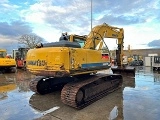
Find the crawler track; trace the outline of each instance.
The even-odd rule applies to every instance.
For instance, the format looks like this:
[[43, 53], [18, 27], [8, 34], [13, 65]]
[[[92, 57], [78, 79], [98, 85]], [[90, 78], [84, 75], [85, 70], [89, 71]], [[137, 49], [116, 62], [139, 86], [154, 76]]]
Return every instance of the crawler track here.
[[47, 78], [43, 76], [38, 76], [30, 82], [29, 86], [32, 91], [42, 95], [45, 94], [58, 90], [62, 89], [61, 94], [61, 101], [65, 104], [78, 109], [81, 109], [89, 105], [99, 99], [116, 90], [122, 85], [122, 76], [118, 74], [97, 74], [95, 75], [78, 76], [74, 77], [67, 77], [55, 78], [49, 77]]
[[101, 74], [99, 75], [93, 76], [89, 78], [82, 81], [76, 81], [66, 84], [63, 88], [61, 92], [61, 101], [65, 104], [78, 109], [81, 109], [89, 105], [99, 99], [116, 90], [120, 87], [121, 87], [122, 83], [122, 76], [117, 74], [111, 75]]
[[70, 77], [52, 78], [54, 77], [37, 76], [35, 79], [31, 80], [29, 86], [31, 91], [35, 92], [42, 95], [53, 92], [54, 91], [62, 89], [65, 84], [74, 80], [74, 78]]

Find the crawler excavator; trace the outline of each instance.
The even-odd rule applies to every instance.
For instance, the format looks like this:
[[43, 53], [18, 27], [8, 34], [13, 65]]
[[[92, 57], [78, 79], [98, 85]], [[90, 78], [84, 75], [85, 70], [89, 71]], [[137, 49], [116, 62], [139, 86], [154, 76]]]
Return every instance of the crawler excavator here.
[[3, 72], [1, 73], [6, 72], [11, 72], [15, 73], [16, 71], [16, 61], [12, 58], [7, 58], [7, 51], [4, 49], [0, 49], [0, 72]]
[[[114, 38], [118, 40], [119, 53], [121, 57], [122, 51], [123, 41], [123, 28], [113, 27], [105, 23], [100, 25], [95, 26], [89, 34], [90, 35], [84, 36], [72, 35], [60, 37], [60, 42], [42, 44], [38, 45], [35, 49], [30, 49], [27, 53], [26, 61], [27, 65], [27, 69], [33, 74], [37, 76], [35, 79], [31, 80], [29, 86], [32, 91], [41, 94], [46, 94], [55, 90], [61, 88], [61, 101], [65, 104], [78, 109], [81, 109], [101, 98], [106, 95], [120, 88], [122, 84], [123, 78], [121, 74], [110, 74], [98, 72], [99, 71], [106, 70], [110, 68], [110, 60], [106, 59], [103, 59], [101, 50], [103, 45], [105, 45], [103, 38]], [[117, 56], [118, 61], [122, 61], [122, 58]], [[124, 71], [124, 67], [122, 72], [128, 72]], [[84, 42], [84, 45], [80, 44]], [[136, 71], [132, 71], [133, 73]]]

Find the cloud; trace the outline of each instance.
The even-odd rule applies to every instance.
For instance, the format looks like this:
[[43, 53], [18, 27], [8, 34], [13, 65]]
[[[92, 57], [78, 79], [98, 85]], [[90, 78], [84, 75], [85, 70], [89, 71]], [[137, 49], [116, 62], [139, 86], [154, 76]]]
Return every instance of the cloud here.
[[80, 26], [89, 25], [90, 21], [87, 20], [91, 18], [89, 16], [87, 17], [85, 16], [89, 13], [90, 14], [89, 10], [90, 10], [89, 6], [87, 5], [85, 1], [76, 0], [75, 2], [74, 0], [68, 1], [62, 1], [65, 2], [60, 5], [57, 5], [61, 2], [57, 1], [53, 1], [49, 0], [47, 2], [43, 1], [41, 1], [30, 6], [30, 8], [25, 10], [21, 12], [21, 14], [25, 19], [25, 20], [33, 23], [37, 23], [37, 21], [42, 24], [45, 23], [45, 24], [49, 24], [59, 30], [70, 31], [75, 27], [73, 25], [75, 24], [80, 27]]
[[[100, 19], [99, 17], [94, 20], [102, 22], [104, 21], [107, 22], [111, 24], [122, 25], [127, 25], [142, 24], [147, 23], [149, 19], [153, 21], [157, 19], [156, 18], [160, 16], [159, 12], [160, 8], [158, 6], [160, 3], [160, 2], [155, 0], [151, 1], [141, 0], [137, 1], [133, 0], [127, 1], [129, 0], [122, 0], [124, 1], [111, 2], [113, 1], [108, 1], [108, 3], [101, 4], [101, 2], [97, 3], [97, 4], [93, 10], [94, 15], [95, 14], [98, 13], [97, 16], [101, 15]], [[94, 11], [95, 9], [95, 13]]]
[[160, 39], [158, 40], [154, 40], [148, 43], [148, 46], [150, 47], [154, 47], [158, 48], [156, 47], [160, 48]]
[[12, 40], [10, 37], [6, 36], [0, 35], [0, 49], [6, 49], [8, 54], [11, 54], [13, 49], [16, 49], [18, 47], [18, 43], [17, 39], [19, 38], [15, 37], [12, 37]]
[[18, 43], [17, 41], [20, 37], [20, 36], [24, 34], [28, 34], [32, 33], [32, 27], [30, 27], [27, 23], [20, 21], [14, 21], [10, 23], [4, 22], [0, 22], [0, 48], [7, 49], [8, 53], [11, 54], [13, 49], [16, 49], [18, 47]]
[[19, 6], [11, 3], [7, 0], [1, 0], [0, 3], [0, 13], [2, 14], [6, 13], [10, 14], [11, 12], [16, 11], [17, 8], [18, 10]]
[[[45, 38], [48, 42], [48, 40], [53, 42], [58, 40], [62, 32], [67, 32], [73, 34], [86, 35], [90, 32], [91, 22], [91, 0], [72, 0], [68, 1], [64, 0], [30, 0], [26, 2], [20, 1], [0, 0], [0, 14], [1, 12], [0, 21], [0, 28], [5, 30], [1, 31], [0, 30], [0, 34], [6, 36], [15, 37], [24, 33], [35, 33], [39, 36]], [[125, 44], [135, 44], [135, 41], [138, 41], [136, 45], [139, 44], [147, 43], [151, 40], [158, 39], [160, 38], [159, 34], [159, 30], [160, 24], [159, 25], [160, 13], [160, 4], [159, 0], [151, 0], [153, 1], [147, 0], [124, 0], [118, 1], [102, 0], [98, 1], [96, 0], [92, 0], [92, 11], [93, 15], [92, 22], [93, 26], [102, 24], [105, 22], [110, 25], [123, 27], [125, 31]]]
[[[27, 9], [21, 11], [21, 16], [27, 21], [34, 24], [44, 24], [48, 25], [58, 31], [66, 31], [70, 32], [75, 31], [78, 29], [82, 29], [82, 26], [86, 28], [87, 26], [89, 32], [89, 30], [91, 22], [91, 0], [72, 0], [68, 1], [62, 0], [61, 1], [57, 0], [46, 0], [40, 0], [40, 1], [34, 4], [30, 5], [31, 6]], [[153, 21], [160, 16], [160, 14], [153, 14], [154, 12], [159, 13], [159, 2], [155, 0], [151, 1], [139, 0], [137, 1], [133, 0], [127, 1], [129, 0], [124, 0], [122, 1], [114, 1], [116, 2], [108, 1], [92, 1], [93, 25], [101, 24], [105, 22], [109, 24], [118, 25], [131, 25], [145, 23], [149, 21]]]
[[108, 23], [116, 25], [129, 25], [133, 24], [142, 23], [146, 21], [143, 19], [139, 19], [138, 17], [130, 16], [119, 15], [119, 16], [106, 15], [104, 16], [102, 17], [104, 18], [97, 20], [101, 22], [106, 21], [106, 23]]
[[6, 36], [12, 36], [10, 37], [15, 36], [20, 36], [20, 35], [32, 33], [32, 27], [30, 27], [27, 23], [20, 21], [14, 21], [10, 23], [4, 22], [0, 22], [0, 31], [1, 29], [0, 34]]

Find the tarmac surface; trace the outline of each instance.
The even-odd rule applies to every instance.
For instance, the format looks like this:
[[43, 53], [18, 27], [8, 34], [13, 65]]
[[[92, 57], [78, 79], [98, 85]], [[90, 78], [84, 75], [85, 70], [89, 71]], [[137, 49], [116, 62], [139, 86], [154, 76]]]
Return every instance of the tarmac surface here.
[[[26, 71], [19, 70], [15, 73], [7, 74], [0, 74], [0, 120], [59, 120], [116, 120], [160, 120], [160, 113], [159, 115], [160, 108], [160, 73], [153, 73], [150, 67], [136, 67], [136, 74], [135, 78], [127, 77], [122, 78], [124, 79], [122, 88], [106, 96], [83, 109], [79, 110], [73, 108], [63, 104], [60, 99], [60, 90], [46, 95], [40, 95], [36, 94], [29, 89], [29, 83], [31, 79], [35, 77]], [[111, 72], [109, 69], [107, 72]]]

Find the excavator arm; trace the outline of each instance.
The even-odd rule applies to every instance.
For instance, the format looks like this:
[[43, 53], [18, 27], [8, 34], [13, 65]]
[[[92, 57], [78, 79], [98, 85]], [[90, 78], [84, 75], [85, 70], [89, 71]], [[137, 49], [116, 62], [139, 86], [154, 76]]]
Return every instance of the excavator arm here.
[[111, 38], [116, 39], [118, 40], [117, 55], [116, 53], [117, 60], [117, 64], [118, 66], [122, 66], [122, 62], [123, 50], [123, 46], [124, 32], [123, 28], [120, 28], [107, 25], [109, 24], [103, 23], [105, 24], [99, 25], [94, 27], [87, 37], [86, 40], [86, 42], [84, 46], [84, 49], [96, 49], [96, 48], [99, 44], [99, 48], [97, 49], [102, 49], [103, 44], [105, 44], [104, 40], [102, 39], [105, 38]]
[[111, 38], [116, 39], [118, 40], [116, 54], [116, 63], [118, 65], [111, 68], [114, 74], [115, 73], [119, 73], [123, 75], [128, 75], [135, 76], [135, 69], [134, 67], [124, 66], [123, 63], [123, 49], [124, 45], [123, 47], [124, 41], [124, 32], [123, 28], [120, 28], [107, 25], [109, 24], [103, 23], [105, 24], [95, 26], [89, 34], [86, 39], [86, 42], [84, 46], [84, 49], [96, 49], [99, 44], [99, 48], [97, 49], [102, 49], [103, 44], [105, 44], [104, 40], [102, 39], [105, 38]]

